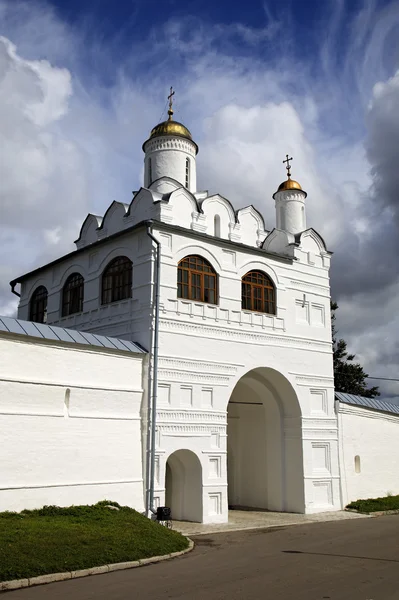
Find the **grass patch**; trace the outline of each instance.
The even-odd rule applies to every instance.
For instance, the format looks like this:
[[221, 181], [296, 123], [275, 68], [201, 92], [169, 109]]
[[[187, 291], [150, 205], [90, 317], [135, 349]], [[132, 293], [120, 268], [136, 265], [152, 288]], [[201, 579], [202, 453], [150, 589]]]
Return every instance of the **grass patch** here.
[[389, 496], [372, 499], [364, 499], [355, 501], [348, 504], [346, 508], [354, 509], [360, 512], [368, 513], [380, 511], [395, 510], [399, 510], [399, 495], [391, 495]]
[[[113, 563], [136, 560], [183, 550], [188, 547], [188, 540], [180, 534], [148, 519], [129, 507], [121, 507], [115, 502], [104, 501], [92, 506], [74, 506], [66, 508], [46, 506], [41, 509], [16, 513], [8, 512], [0, 513], [0, 581], [31, 577], [45, 574], [83, 569]], [[119, 511], [105, 507], [110, 504], [117, 506]]]

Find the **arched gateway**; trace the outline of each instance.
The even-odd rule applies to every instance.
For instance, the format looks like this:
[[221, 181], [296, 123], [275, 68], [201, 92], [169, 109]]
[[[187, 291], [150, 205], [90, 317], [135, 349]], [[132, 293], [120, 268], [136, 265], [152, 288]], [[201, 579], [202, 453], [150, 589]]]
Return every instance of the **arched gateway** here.
[[203, 518], [202, 499], [202, 468], [199, 460], [195, 453], [189, 450], [178, 450], [170, 455], [166, 463], [165, 482], [165, 497], [166, 505], [171, 508], [172, 516], [173, 520], [182, 520], [187, 521], [202, 522]]
[[301, 412], [297, 396], [289, 381], [280, 373], [270, 368], [262, 367], [250, 371], [240, 378], [233, 390], [228, 405], [227, 447], [228, 503], [230, 508], [243, 507], [276, 511], [305, 512], [302, 439], [301, 430]]

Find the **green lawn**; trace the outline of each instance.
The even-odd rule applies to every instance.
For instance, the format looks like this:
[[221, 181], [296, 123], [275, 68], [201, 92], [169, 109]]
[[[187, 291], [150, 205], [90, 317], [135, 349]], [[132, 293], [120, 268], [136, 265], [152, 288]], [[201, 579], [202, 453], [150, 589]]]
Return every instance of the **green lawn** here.
[[391, 496], [384, 497], [372, 499], [366, 499], [354, 501], [347, 505], [347, 508], [358, 510], [356, 511], [367, 513], [372, 512], [392, 510], [399, 510], [399, 495]]
[[[0, 581], [31, 577], [56, 572], [76, 570], [113, 563], [136, 560], [157, 555], [163, 555], [188, 548], [188, 540], [180, 534], [146, 518], [131, 508], [122, 507], [112, 502], [104, 501], [92, 506], [73, 506], [68, 508], [48, 507], [33, 511], [24, 511], [20, 513], [0, 512]], [[108, 504], [119, 506], [119, 511], [104, 507]]]

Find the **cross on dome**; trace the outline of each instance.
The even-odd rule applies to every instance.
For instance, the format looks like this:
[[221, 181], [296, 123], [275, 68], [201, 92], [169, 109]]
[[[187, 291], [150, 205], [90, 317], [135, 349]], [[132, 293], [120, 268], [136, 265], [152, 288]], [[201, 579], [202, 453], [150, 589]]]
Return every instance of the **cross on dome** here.
[[169, 114], [169, 120], [172, 120], [172, 117], [174, 112], [172, 108], [173, 102], [173, 97], [175, 94], [175, 90], [174, 92], [172, 85], [170, 88], [170, 93], [168, 97], [169, 103], [168, 116]]
[[288, 153], [286, 156], [286, 160], [281, 161], [284, 163], [287, 163], [286, 167], [288, 179], [289, 178], [291, 177], [291, 166], [289, 161], [291, 161], [293, 160], [292, 156], [290, 159]]

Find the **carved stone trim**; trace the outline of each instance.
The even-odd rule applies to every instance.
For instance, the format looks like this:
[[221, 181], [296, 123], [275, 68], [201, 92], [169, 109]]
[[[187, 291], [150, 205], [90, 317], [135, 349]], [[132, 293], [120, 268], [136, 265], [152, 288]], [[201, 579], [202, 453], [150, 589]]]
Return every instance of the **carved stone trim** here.
[[226, 424], [227, 413], [200, 412], [188, 411], [183, 411], [171, 409], [172, 410], [161, 410], [157, 411], [157, 424], [166, 423], [190, 423], [188, 422], [197, 423], [204, 423], [209, 422]]
[[243, 367], [243, 364], [236, 364], [236, 365], [206, 361], [200, 361], [174, 357], [159, 357], [159, 364], [160, 368], [170, 368], [174, 370], [191, 371], [195, 369], [202, 372], [222, 374], [226, 375], [228, 374], [235, 375], [239, 367]]
[[300, 338], [288, 336], [282, 337], [278, 335], [257, 333], [253, 333], [243, 329], [239, 330], [208, 326], [171, 319], [163, 317], [161, 321], [161, 330], [167, 331], [168, 330], [182, 331], [191, 335], [201, 337], [234, 340], [241, 342], [247, 341], [259, 345], [270, 345], [295, 348], [299, 349], [304, 348], [321, 352], [331, 353], [331, 343], [318, 340]]

